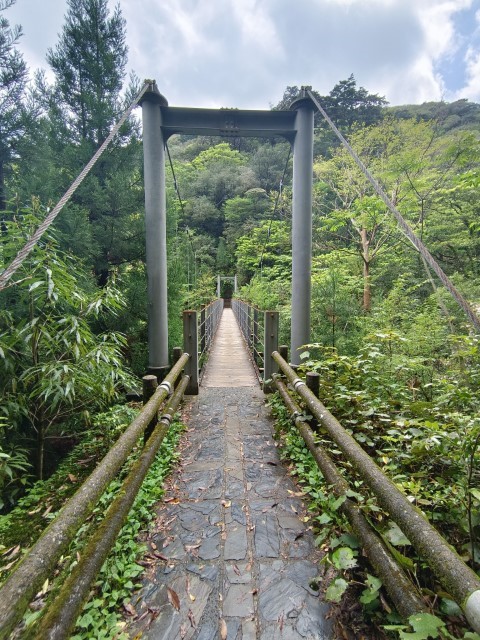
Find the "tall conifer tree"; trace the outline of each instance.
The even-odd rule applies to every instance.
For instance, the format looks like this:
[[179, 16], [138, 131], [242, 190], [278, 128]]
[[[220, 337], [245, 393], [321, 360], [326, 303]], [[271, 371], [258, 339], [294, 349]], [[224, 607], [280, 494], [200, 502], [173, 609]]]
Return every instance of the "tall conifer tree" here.
[[54, 49], [48, 50], [47, 59], [56, 76], [56, 101], [63, 107], [70, 129], [78, 141], [88, 140], [97, 146], [105, 139], [119, 109], [119, 95], [122, 88], [127, 60], [126, 26], [118, 4], [115, 8], [113, 14], [109, 16], [108, 0], [68, 0], [68, 11], [59, 42]]
[[[55, 75], [50, 111], [53, 135], [58, 151], [59, 170], [65, 178], [64, 189], [105, 139], [124, 106], [121, 95], [127, 62], [126, 27], [119, 5], [110, 13], [107, 0], [68, 0], [68, 10], [58, 44], [48, 52], [47, 59]], [[93, 264], [100, 285], [105, 285], [113, 266], [140, 257], [143, 251], [138, 241], [132, 242], [132, 236], [142, 239], [141, 220], [137, 212], [142, 205], [139, 190], [132, 190], [129, 185], [137, 183], [140, 163], [140, 145], [133, 124], [125, 124], [107, 155], [103, 155], [88, 178], [75, 195], [73, 204], [59, 222], [65, 244], [84, 257], [86, 252]]]
[[21, 27], [17, 26], [11, 27], [8, 20], [1, 14], [14, 4], [16, 0], [0, 0], [0, 210], [4, 210], [6, 197], [5, 192], [5, 171], [9, 162], [14, 155], [18, 141], [23, 129], [23, 115], [22, 102], [27, 74], [27, 67], [21, 54], [16, 47], [18, 40], [22, 34]]

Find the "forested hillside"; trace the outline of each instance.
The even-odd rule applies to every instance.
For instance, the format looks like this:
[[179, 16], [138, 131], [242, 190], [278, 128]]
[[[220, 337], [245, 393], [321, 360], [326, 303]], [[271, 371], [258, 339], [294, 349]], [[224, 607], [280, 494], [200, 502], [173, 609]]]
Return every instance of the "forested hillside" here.
[[[413, 501], [431, 511], [432, 518], [475, 570], [480, 567], [480, 433], [478, 385], [480, 380], [479, 340], [459, 308], [397, 226], [388, 210], [319, 115], [315, 116], [312, 305], [312, 344], [305, 347], [305, 367], [320, 372], [324, 401]], [[92, 436], [96, 413], [118, 403], [146, 370], [146, 290], [141, 127], [137, 114], [123, 126], [118, 136], [0, 297], [0, 509], [7, 513], [35, 479], [50, 475], [65, 452]], [[69, 10], [57, 44], [47, 55], [54, 82], [37, 72], [30, 82], [22, 54], [21, 29], [8, 23], [8, 9], [15, 0], [0, 0], [0, 262], [3, 270], [93, 154], [142, 83], [135, 77], [127, 78], [126, 24], [118, 7], [111, 13], [106, 0], [68, 0]], [[238, 139], [174, 136], [167, 145], [172, 165], [167, 167], [168, 255], [170, 347], [181, 344], [181, 309], [199, 307], [215, 297], [216, 275], [238, 275], [240, 296], [261, 308], [280, 310], [282, 343], [289, 344], [291, 260], [291, 151], [285, 140]], [[335, 85], [327, 95], [315, 95], [463, 296], [480, 310], [480, 232], [479, 209], [480, 167], [480, 105], [465, 101], [389, 107], [384, 97], [370, 93], [351, 76]], [[281, 96], [272, 96], [272, 109], [287, 108], [300, 91], [293, 85]], [[409, 542], [391, 535], [389, 540], [407, 556]], [[446, 593], [442, 595], [444, 613], [458, 614]], [[324, 509], [325, 496], [313, 498]]]

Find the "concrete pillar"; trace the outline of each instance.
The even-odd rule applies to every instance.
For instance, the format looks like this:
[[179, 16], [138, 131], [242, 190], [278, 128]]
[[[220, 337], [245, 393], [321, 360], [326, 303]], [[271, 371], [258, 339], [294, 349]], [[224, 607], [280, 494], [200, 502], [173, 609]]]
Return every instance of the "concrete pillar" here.
[[217, 298], [220, 298], [221, 296], [221, 282], [220, 275], [217, 275]]
[[313, 177], [313, 145], [314, 103], [307, 97], [301, 97], [292, 102], [291, 109], [297, 110], [295, 123], [296, 135], [294, 144], [293, 167], [292, 240], [292, 292], [291, 315], [291, 362], [296, 365], [300, 364], [300, 353], [299, 348], [310, 341], [311, 272], [312, 234], [312, 199]]
[[237, 293], [238, 289], [237, 275], [235, 273], [234, 280], [234, 293]]
[[149, 371], [161, 375], [168, 367], [169, 362], [168, 353], [167, 272], [166, 235], [165, 157], [164, 141], [161, 126], [162, 122], [161, 107], [168, 104], [166, 100], [159, 92], [154, 81], [142, 99], [143, 141], [144, 155], [145, 220], [146, 232], [146, 256], [148, 287], [148, 329]]

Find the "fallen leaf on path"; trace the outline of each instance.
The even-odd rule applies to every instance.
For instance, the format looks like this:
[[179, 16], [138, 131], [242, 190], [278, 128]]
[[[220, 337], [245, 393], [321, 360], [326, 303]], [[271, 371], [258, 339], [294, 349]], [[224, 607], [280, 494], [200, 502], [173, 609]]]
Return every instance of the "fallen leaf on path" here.
[[2, 556], [5, 556], [5, 559], [9, 560], [11, 559], [18, 554], [21, 548], [19, 544], [16, 546], [8, 549], [2, 553]]
[[221, 640], [227, 640], [228, 631], [226, 623], [224, 619], [222, 618], [220, 621], [220, 636]]
[[124, 603], [123, 606], [126, 612], [129, 616], [137, 616], [135, 608], [131, 604], [127, 602], [128, 603]]
[[180, 611], [180, 600], [178, 595], [174, 590], [169, 587], [167, 587], [167, 591], [168, 599], [171, 605], [178, 611]]
[[190, 621], [192, 628], [196, 628], [196, 624], [193, 612], [192, 612], [190, 608], [188, 612], [188, 617]]
[[0, 567], [0, 572], [4, 572], [9, 570], [16, 562], [15, 560], [13, 561], [12, 561], [3, 567]]

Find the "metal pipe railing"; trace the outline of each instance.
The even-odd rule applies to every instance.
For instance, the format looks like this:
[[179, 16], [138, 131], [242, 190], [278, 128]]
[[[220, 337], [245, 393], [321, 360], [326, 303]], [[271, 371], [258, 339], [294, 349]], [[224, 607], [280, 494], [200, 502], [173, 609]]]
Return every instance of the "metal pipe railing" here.
[[65, 505], [54, 520], [28, 552], [0, 589], [0, 639], [7, 638], [10, 632], [19, 621], [32, 598], [53, 571], [58, 560], [73, 539], [77, 531], [91, 513], [108, 485], [118, 473], [141, 435], [158, 412], [160, 406], [173, 391], [175, 383], [190, 358], [189, 353], [184, 353], [165, 378], [139, 414], [117, 441], [92, 473]]
[[344, 496], [345, 499], [340, 508], [347, 518], [353, 531], [360, 541], [363, 549], [402, 618], [406, 620], [412, 615], [428, 611], [427, 607], [416, 587], [409, 579], [403, 570], [389, 552], [383, 542], [371, 526], [357, 505], [347, 497], [350, 487], [333, 462], [323, 447], [317, 443], [313, 431], [305, 420], [303, 413], [290, 396], [286, 386], [276, 373], [274, 377], [274, 384], [281, 396], [291, 416], [292, 420], [312, 455], [326, 481], [331, 487], [333, 492], [337, 497]]
[[467, 619], [475, 631], [480, 631], [480, 578], [463, 561], [418, 508], [411, 504], [406, 497], [398, 488], [381, 470], [350, 434], [344, 429], [338, 421], [307, 387], [305, 383], [280, 355], [277, 351], [271, 355], [295, 391], [305, 402], [310, 412], [329, 435], [375, 495], [380, 505], [398, 525], [421, 557], [427, 562], [440, 582], [462, 608]]
[[108, 555], [126, 519], [141, 486], [169, 428], [182, 399], [188, 383], [188, 376], [184, 376], [171, 399], [166, 410], [160, 419], [137, 461], [136, 461], [101, 523], [90, 539], [81, 556], [80, 560], [64, 583], [55, 599], [48, 609], [35, 632], [34, 640], [64, 640], [69, 638], [82, 607], [88, 597], [92, 584]]

